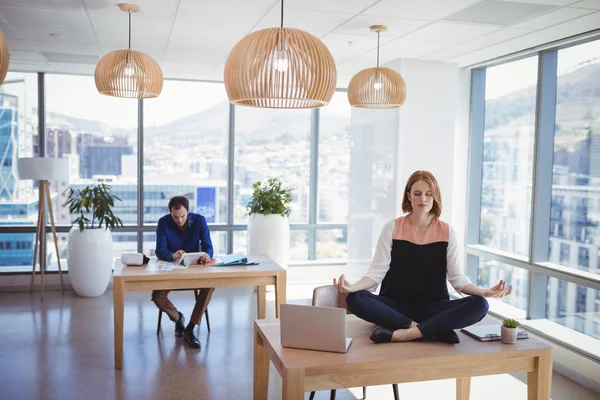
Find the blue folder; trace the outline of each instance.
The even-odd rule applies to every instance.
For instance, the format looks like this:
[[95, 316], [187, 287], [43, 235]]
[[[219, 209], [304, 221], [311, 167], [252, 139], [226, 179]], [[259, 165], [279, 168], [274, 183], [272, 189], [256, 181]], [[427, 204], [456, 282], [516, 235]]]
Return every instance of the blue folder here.
[[214, 264], [214, 266], [226, 266], [247, 265], [258, 265], [258, 262], [249, 262], [246, 256], [241, 253], [235, 253], [227, 255], [223, 258], [221, 263]]

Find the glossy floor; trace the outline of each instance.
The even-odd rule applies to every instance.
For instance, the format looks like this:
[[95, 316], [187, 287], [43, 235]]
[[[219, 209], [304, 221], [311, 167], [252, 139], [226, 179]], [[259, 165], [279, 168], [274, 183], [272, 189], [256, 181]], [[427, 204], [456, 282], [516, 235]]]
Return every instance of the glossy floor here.
[[[198, 333], [202, 346], [201, 351], [190, 349], [173, 335], [173, 324], [164, 317], [162, 335], [156, 336], [157, 310], [146, 292], [128, 293], [126, 297], [124, 345], [124, 367], [122, 371], [113, 370], [113, 342], [112, 291], [98, 298], [81, 298], [72, 293], [48, 292], [42, 304], [38, 296], [25, 293], [0, 293], [0, 399], [54, 399], [58, 400], [135, 399], [235, 399], [252, 400], [253, 361], [252, 322], [256, 315], [255, 294], [251, 288], [221, 288], [216, 290], [209, 311], [212, 332], [208, 334], [204, 322]], [[473, 379], [471, 399], [526, 399], [526, 387], [520, 376], [500, 375]], [[401, 400], [419, 399], [454, 400], [454, 380], [438, 381], [399, 385]], [[585, 400], [598, 399], [598, 395], [554, 373], [552, 399], [557, 400]], [[188, 317], [193, 307], [192, 291], [171, 293], [173, 301]], [[368, 387], [367, 399], [384, 400], [393, 398], [391, 385]], [[309, 303], [310, 288], [290, 285], [288, 292], [292, 302]], [[271, 366], [269, 399], [280, 399], [281, 379]], [[362, 389], [338, 390], [337, 400], [359, 399], [362, 394]], [[315, 399], [329, 399], [329, 392], [318, 392]], [[273, 302], [267, 304], [268, 317], [273, 315]]]

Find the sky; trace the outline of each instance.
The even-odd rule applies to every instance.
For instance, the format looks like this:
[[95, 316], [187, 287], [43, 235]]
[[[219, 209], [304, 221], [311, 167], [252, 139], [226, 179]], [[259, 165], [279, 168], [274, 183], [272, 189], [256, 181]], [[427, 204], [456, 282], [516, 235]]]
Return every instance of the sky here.
[[[487, 69], [486, 78], [486, 100], [492, 99], [536, 84], [537, 76], [537, 67], [538, 57], [536, 56], [493, 67]], [[562, 75], [571, 71], [582, 63], [588, 61], [593, 60], [600, 63], [600, 40], [590, 42], [560, 50], [558, 51], [558, 76]]]
[[[117, 98], [99, 94], [97, 90], [92, 76], [81, 76], [50, 74], [45, 74], [46, 90], [46, 107], [48, 111], [79, 118], [101, 121], [113, 127], [132, 128], [137, 128], [137, 100]], [[228, 101], [224, 85], [219, 83], [165, 80], [161, 95], [153, 99], [144, 100], [144, 117], [146, 126], [154, 126], [163, 125], [186, 116], [202, 111], [222, 102]], [[9, 73], [6, 80], [25, 79], [25, 93], [29, 104], [37, 104], [37, 93], [36, 74], [30, 73]], [[328, 107], [332, 110], [343, 114], [349, 112], [349, 106], [345, 92], [336, 93]], [[10, 93], [17, 94], [23, 94], [23, 88], [20, 84], [4, 85], [3, 89]], [[279, 113], [287, 110], [278, 110]]]

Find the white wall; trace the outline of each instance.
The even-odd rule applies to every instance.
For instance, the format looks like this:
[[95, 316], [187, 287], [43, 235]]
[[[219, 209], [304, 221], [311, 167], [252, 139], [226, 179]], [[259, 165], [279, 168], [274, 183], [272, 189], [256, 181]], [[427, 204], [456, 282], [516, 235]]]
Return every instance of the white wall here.
[[416, 60], [403, 59], [385, 65], [400, 72], [407, 84], [408, 95], [405, 104], [400, 110], [400, 118], [398, 160], [398, 195], [397, 214], [402, 216], [401, 201], [406, 181], [415, 170], [427, 170], [434, 174], [441, 187], [443, 204], [442, 219], [453, 224], [453, 215], [455, 128], [458, 109], [459, 70], [455, 64]]

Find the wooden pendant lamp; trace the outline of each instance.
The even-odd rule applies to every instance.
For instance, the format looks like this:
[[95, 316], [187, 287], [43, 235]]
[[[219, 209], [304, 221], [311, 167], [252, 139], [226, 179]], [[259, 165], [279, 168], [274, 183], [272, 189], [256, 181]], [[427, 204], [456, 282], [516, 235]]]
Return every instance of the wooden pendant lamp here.
[[283, 0], [281, 0], [281, 24], [279, 28], [269, 28], [252, 33], [241, 40], [232, 50], [227, 59], [224, 71], [224, 83], [230, 101], [236, 105], [266, 108], [288, 108], [292, 109], [321, 107], [327, 105], [331, 99], [335, 90], [337, 75], [334, 59], [328, 49], [318, 38], [302, 30], [283, 27]]
[[8, 71], [9, 61], [9, 53], [7, 44], [4, 36], [2, 31], [0, 29], [0, 85], [3, 83], [5, 78]]
[[392, 69], [383, 67], [379, 67], [379, 44], [380, 32], [387, 30], [387, 27], [382, 25], [372, 25], [369, 30], [377, 33], [378, 40], [377, 47], [377, 66], [373, 68], [367, 68], [357, 73], [351, 80], [348, 87], [347, 95], [351, 106], [362, 108], [396, 108], [403, 105], [407, 96], [407, 90], [405, 81], [400, 74]]
[[129, 48], [125, 50], [115, 50], [102, 57], [95, 68], [95, 83], [99, 93], [110, 96], [125, 98], [153, 98], [160, 95], [163, 85], [163, 73], [157, 62], [150, 56], [142, 52], [131, 49], [131, 14], [140, 11], [139, 5], [122, 3], [118, 5], [121, 10], [128, 13], [129, 19]]

